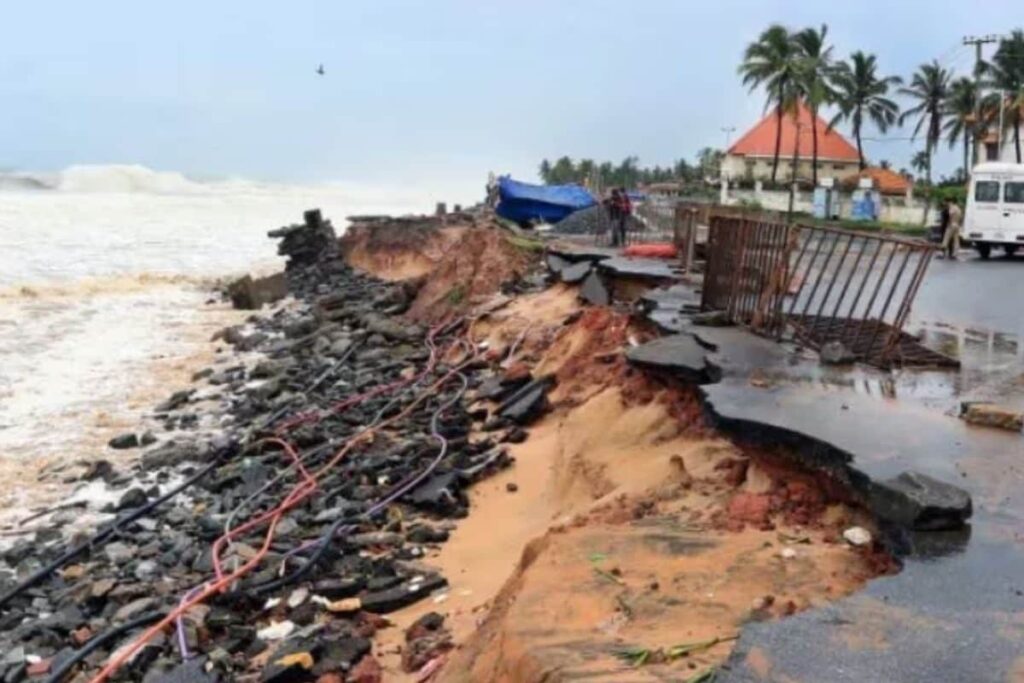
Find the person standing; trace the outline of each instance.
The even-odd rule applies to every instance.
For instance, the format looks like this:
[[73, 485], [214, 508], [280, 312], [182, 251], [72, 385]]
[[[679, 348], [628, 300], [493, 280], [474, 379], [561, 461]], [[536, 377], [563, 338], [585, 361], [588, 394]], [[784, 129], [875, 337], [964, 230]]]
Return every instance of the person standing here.
[[618, 228], [620, 235], [620, 242], [623, 247], [627, 246], [627, 232], [628, 220], [632, 213], [632, 203], [625, 188], [619, 188], [620, 204], [620, 211]]
[[620, 246], [619, 241], [619, 227], [622, 204], [618, 189], [613, 189], [609, 198], [605, 200], [606, 207], [610, 224], [611, 234], [611, 246], [614, 247]]
[[946, 238], [946, 234], [949, 224], [949, 208], [948, 203], [944, 199], [940, 211], [940, 221], [938, 237], [941, 243], [944, 243]]
[[962, 212], [958, 204], [953, 199], [945, 199], [945, 210], [948, 211], [948, 216], [943, 237], [942, 248], [947, 258], [956, 260], [960, 247], [960, 233], [962, 222]]

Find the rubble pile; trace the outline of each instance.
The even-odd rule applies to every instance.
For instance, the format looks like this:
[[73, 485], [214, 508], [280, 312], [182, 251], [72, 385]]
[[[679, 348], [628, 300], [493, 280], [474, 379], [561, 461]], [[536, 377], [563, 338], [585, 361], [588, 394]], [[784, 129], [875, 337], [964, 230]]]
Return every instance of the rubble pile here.
[[[612, 224], [608, 214], [608, 210], [600, 204], [576, 211], [554, 225], [555, 233], [568, 234], [593, 234], [610, 232]], [[643, 231], [646, 227], [644, 223], [634, 215], [627, 217], [627, 230], [631, 232]]]
[[[468, 325], [457, 323], [427, 329], [403, 319], [415, 292], [353, 271], [340, 259], [332, 226], [311, 210], [303, 223], [272, 232], [288, 262], [286, 271], [291, 299], [270, 312], [220, 332], [221, 360], [194, 376], [194, 386], [177, 391], [155, 409], [153, 433], [115, 438], [117, 448], [145, 448], [133, 471], [120, 471], [104, 459], [88, 461], [77, 477], [99, 492], [86, 509], [55, 511], [33, 520], [34, 535], [12, 543], [0, 555], [0, 681], [87, 681], [152, 624], [163, 625], [125, 661], [111, 680], [170, 681], [376, 681], [383, 675], [371, 649], [375, 632], [389, 623], [383, 616], [446, 588], [445, 578], [421, 562], [428, 547], [445, 542], [456, 520], [468, 513], [467, 485], [509, 464], [502, 443], [525, 438], [520, 426], [543, 412], [550, 380], [523, 381], [499, 408], [470, 408], [480, 389], [509, 388], [489, 358], [467, 336]], [[428, 665], [451, 644], [436, 616], [419, 624], [402, 659], [409, 670]], [[70, 523], [84, 514], [97, 515], [99, 528], [69, 537]], [[486, 428], [485, 438], [467, 439], [472, 427]]]

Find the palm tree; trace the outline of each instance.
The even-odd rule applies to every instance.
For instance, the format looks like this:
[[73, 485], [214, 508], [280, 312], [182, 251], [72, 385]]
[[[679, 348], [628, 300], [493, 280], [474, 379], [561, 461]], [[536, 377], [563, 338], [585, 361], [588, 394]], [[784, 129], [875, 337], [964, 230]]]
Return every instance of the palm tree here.
[[950, 84], [948, 95], [944, 104], [946, 113], [949, 118], [945, 123], [944, 127], [950, 148], [954, 148], [958, 141], [962, 139], [963, 145], [963, 168], [966, 172], [970, 167], [970, 151], [972, 142], [976, 136], [979, 99], [979, 90], [975, 81], [966, 77], [961, 77]]
[[744, 53], [743, 61], [738, 70], [744, 85], [748, 85], [752, 91], [763, 85], [767, 93], [766, 110], [774, 108], [777, 119], [777, 128], [772, 171], [772, 182], [776, 181], [781, 143], [783, 115], [796, 109], [798, 94], [796, 86], [799, 79], [800, 67], [797, 47], [787, 28], [781, 25], [774, 24], [764, 31], [755, 42], [749, 44]]
[[[986, 103], [986, 108], [997, 112], [1002, 105], [1004, 113], [1004, 130], [1013, 130], [1016, 159], [1018, 164], [1022, 163], [1022, 152], [1020, 136], [1020, 129], [1023, 122], [1022, 111], [1024, 107], [1024, 31], [1017, 29], [1007, 38], [1002, 40], [990, 63], [984, 65], [983, 69], [986, 76], [985, 85], [995, 91]], [[1003, 103], [998, 100], [1003, 97]]]
[[910, 163], [912, 168], [919, 173], [925, 173], [928, 169], [930, 164], [929, 159], [929, 154], [925, 151], [918, 151], [912, 158]]
[[793, 36], [793, 41], [797, 47], [800, 63], [800, 89], [811, 115], [812, 123], [812, 184], [817, 187], [818, 157], [818, 114], [821, 106], [831, 101], [834, 95], [829, 85], [829, 77], [832, 71], [831, 58], [832, 47], [826, 44], [828, 26], [823, 24], [820, 29], [806, 28]]
[[548, 184], [551, 180], [551, 174], [552, 168], [551, 164], [547, 159], [543, 159], [540, 165], [539, 170], [539, 175], [543, 183]]
[[[922, 64], [913, 76], [909, 86], [900, 89], [900, 93], [917, 101], [916, 105], [904, 111], [899, 118], [900, 124], [912, 117], [917, 117], [913, 135], [916, 136], [925, 128], [925, 150], [927, 158], [926, 179], [930, 186], [932, 178], [932, 156], [941, 138], [942, 127], [945, 114], [945, 104], [949, 96], [951, 72], [940, 65], [936, 59], [931, 64]], [[930, 207], [930, 193], [926, 198], [923, 215], [922, 224], [926, 223]]]
[[887, 97], [890, 88], [901, 84], [902, 80], [896, 76], [880, 77], [877, 73], [877, 61], [875, 55], [857, 51], [852, 53], [848, 62], [840, 62], [832, 71], [831, 78], [835, 101], [839, 110], [829, 123], [830, 130], [840, 121], [849, 121], [856, 141], [861, 171], [866, 167], [863, 151], [862, 135], [865, 119], [870, 120], [880, 132], [884, 133], [897, 121], [899, 106]]

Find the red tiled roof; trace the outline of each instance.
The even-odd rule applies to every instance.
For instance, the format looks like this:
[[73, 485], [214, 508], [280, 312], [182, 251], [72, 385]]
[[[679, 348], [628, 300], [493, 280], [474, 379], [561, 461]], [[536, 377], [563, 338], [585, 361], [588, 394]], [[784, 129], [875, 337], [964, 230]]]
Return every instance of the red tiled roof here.
[[[732, 155], [759, 156], [769, 157], [774, 155], [777, 130], [777, 116], [774, 109], [729, 148], [728, 153]], [[859, 158], [856, 148], [835, 130], [827, 131], [827, 122], [817, 117], [818, 158], [824, 160], [836, 160], [856, 162]], [[802, 103], [798, 106], [798, 118], [800, 126], [799, 147], [797, 151], [799, 158], [811, 158], [813, 146], [812, 127], [812, 116], [809, 109]], [[783, 116], [780, 157], [784, 159], [792, 158], [794, 151], [794, 145], [797, 138], [794, 117], [790, 112]]]
[[856, 187], [860, 178], [871, 178], [875, 188], [883, 194], [894, 195], [905, 195], [911, 185], [911, 181], [898, 173], [891, 170], [878, 167], [870, 167], [851, 177], [844, 181], [844, 185]]

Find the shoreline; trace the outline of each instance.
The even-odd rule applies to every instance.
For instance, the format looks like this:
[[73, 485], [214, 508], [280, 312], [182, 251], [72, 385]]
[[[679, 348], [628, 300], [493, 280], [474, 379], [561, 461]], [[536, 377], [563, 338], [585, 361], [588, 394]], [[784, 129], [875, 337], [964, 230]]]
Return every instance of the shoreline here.
[[[878, 510], [862, 496], [856, 468], [804, 460], [805, 437], [791, 439], [782, 447], [739, 439], [737, 406], [719, 400], [730, 391], [759, 394], [765, 378], [729, 377], [705, 390], [686, 378], [706, 375], [707, 339], [696, 371], [682, 377], [645, 367], [635, 354], [672, 338], [652, 323], [658, 316], [625, 303], [588, 306], [579, 287], [544, 267], [536, 244], [472, 213], [400, 222], [402, 229], [354, 227], [341, 241], [318, 213], [307, 212], [305, 223], [277, 230], [292, 299], [246, 317], [215, 335], [229, 351], [194, 375], [194, 383], [169, 386], [154, 414], [162, 438], [141, 452], [131, 478], [94, 464], [85, 474], [120, 533], [63, 561], [58, 572], [39, 577], [39, 587], [8, 592], [0, 606], [18, 626], [0, 637], [21, 639], [25, 667], [60, 671], [89, 643], [136, 616], [167, 627], [107, 641], [82, 666], [91, 676], [117, 657], [114, 646], [138, 645], [130, 676], [184, 675], [196, 680], [280, 681], [487, 680], [529, 683], [565, 673], [620, 681], [726, 673], [751, 623], [780, 624], [858, 595], [881, 576], [898, 577], [901, 564]], [[3, 559], [23, 579], [77, 540], [62, 538], [72, 519], [62, 513], [41, 521], [35, 543], [16, 543]], [[149, 507], [196, 477], [200, 479], [152, 514]], [[627, 264], [629, 277], [667, 273], [665, 266], [640, 271]], [[38, 637], [40, 623], [53, 624], [58, 641]], [[691, 656], [672, 655], [683, 643], [694, 646]], [[352, 255], [369, 274], [350, 268]], [[757, 667], [745, 645], [746, 666]]]
[[[138, 352], [99, 364], [99, 371], [120, 378], [89, 391], [89, 400], [76, 406], [36, 402], [36, 407], [20, 406], [25, 420], [41, 411], [53, 414], [46, 428], [60, 427], [60, 432], [41, 445], [30, 431], [23, 434], [0, 433], [6, 444], [0, 500], [5, 502], [0, 525], [7, 533], [17, 531], [16, 519], [75, 493], [75, 485], [66, 481], [80, 465], [99, 456], [120, 468], [130, 466], [136, 457], [129, 451], [108, 448], [109, 441], [127, 430], [138, 428], [140, 432], [157, 427], [150, 419], [152, 406], [163, 394], [165, 385], [187, 383], [197, 368], [213, 361], [217, 352], [209, 340], [215, 331], [242, 318], [240, 312], [232, 310], [229, 304], [211, 302], [216, 292], [211, 281], [204, 284], [182, 277], [152, 279], [146, 277], [116, 278], [109, 287], [102, 279], [83, 289], [78, 285], [34, 289], [27, 299], [50, 307], [63, 305], [66, 297], [70, 307], [96, 309], [120, 316], [142, 303], [157, 312], [157, 317], [130, 324], [138, 331]], [[80, 332], [69, 339], [73, 343], [93, 341]], [[5, 547], [17, 535], [9, 534], [0, 544]], [[36, 482], [26, 488], [24, 481]], [[87, 367], [89, 374], [98, 371]]]

